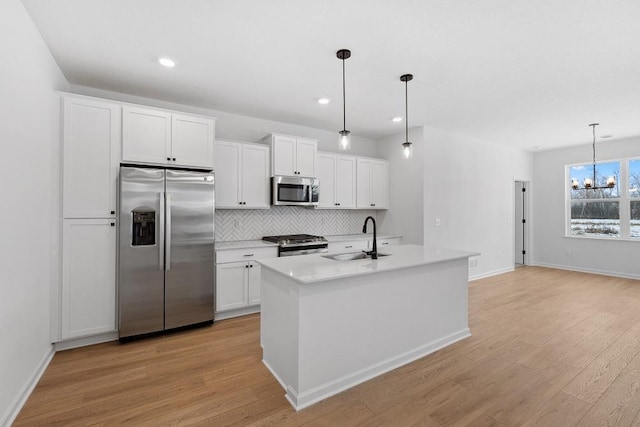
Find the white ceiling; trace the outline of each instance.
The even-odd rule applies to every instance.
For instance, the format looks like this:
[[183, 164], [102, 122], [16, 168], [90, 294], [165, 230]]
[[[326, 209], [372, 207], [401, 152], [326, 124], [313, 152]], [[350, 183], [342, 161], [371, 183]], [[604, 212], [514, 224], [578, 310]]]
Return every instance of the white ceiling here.
[[[599, 134], [613, 134], [616, 139], [640, 134], [640, 1], [636, 0], [394, 0], [22, 0], [70, 83], [335, 131], [342, 129], [341, 64], [334, 52], [347, 47], [353, 55], [346, 63], [347, 127], [355, 135], [376, 138], [403, 131], [404, 123], [391, 123], [392, 116], [404, 116], [404, 85], [398, 78], [403, 73], [415, 74], [409, 85], [409, 126], [425, 125], [525, 149], [544, 149], [591, 142], [590, 122], [600, 121]], [[173, 57], [178, 66], [165, 70], [156, 62], [159, 56]], [[319, 97], [328, 97], [333, 101], [324, 107], [316, 102]]]

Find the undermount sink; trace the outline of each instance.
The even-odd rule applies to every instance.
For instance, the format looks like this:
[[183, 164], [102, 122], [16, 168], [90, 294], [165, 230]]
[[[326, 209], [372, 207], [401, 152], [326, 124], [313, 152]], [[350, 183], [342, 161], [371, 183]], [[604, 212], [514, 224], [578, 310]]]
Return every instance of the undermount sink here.
[[[322, 255], [322, 257], [333, 260], [338, 261], [348, 261], [371, 258], [369, 257], [371, 256], [363, 252], [354, 252], [350, 253], [346, 253], [330, 255]], [[378, 253], [377, 256], [380, 257], [388, 256], [389, 254]]]

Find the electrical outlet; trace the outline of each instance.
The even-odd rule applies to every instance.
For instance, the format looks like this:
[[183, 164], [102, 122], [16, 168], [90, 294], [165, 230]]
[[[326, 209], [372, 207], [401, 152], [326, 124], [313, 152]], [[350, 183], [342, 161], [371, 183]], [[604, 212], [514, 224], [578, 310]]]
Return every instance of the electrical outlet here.
[[479, 260], [476, 258], [470, 258], [469, 261], [469, 268], [474, 269], [474, 268], [478, 268]]
[[236, 229], [239, 227], [239, 221], [236, 219], [234, 219], [233, 222], [233, 228]]
[[441, 223], [441, 219], [439, 218], [435, 218], [435, 225], [436, 227], [440, 227]]

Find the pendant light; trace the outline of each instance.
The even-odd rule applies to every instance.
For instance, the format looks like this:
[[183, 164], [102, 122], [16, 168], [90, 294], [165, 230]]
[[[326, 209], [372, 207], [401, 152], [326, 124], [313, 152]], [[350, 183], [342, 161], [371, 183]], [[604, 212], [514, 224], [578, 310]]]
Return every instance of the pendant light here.
[[338, 148], [344, 151], [350, 150], [351, 140], [350, 135], [350, 131], [346, 129], [346, 116], [345, 75], [345, 60], [351, 57], [351, 51], [347, 49], [340, 49], [336, 54], [338, 59], [342, 60], [342, 66], [343, 100], [343, 129], [338, 133], [340, 134]]
[[588, 125], [592, 127], [593, 139], [592, 145], [593, 153], [593, 158], [592, 169], [593, 173], [591, 178], [588, 177], [584, 179], [583, 186], [584, 187], [580, 188], [579, 183], [577, 179], [572, 179], [571, 186], [573, 190], [578, 190], [582, 189], [589, 190], [612, 188], [616, 185], [615, 176], [609, 176], [606, 181], [606, 186], [597, 186], [596, 173], [596, 153], [595, 142], [596, 140], [595, 127], [599, 125], [599, 123], [593, 123]]
[[408, 134], [408, 81], [410, 81], [414, 78], [412, 74], [405, 74], [400, 77], [401, 81], [405, 83], [405, 142], [402, 144], [403, 148], [403, 154], [406, 159], [413, 158], [413, 144], [409, 141]]

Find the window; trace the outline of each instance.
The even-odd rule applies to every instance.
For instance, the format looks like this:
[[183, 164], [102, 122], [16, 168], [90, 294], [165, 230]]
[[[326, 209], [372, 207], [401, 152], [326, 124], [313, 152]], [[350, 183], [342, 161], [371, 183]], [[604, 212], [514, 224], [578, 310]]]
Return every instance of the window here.
[[613, 176], [616, 183], [613, 188], [581, 189], [573, 190], [568, 183], [575, 179], [583, 186], [585, 178], [592, 179], [594, 175], [593, 164], [568, 165], [567, 170], [569, 178], [567, 182], [567, 235], [571, 236], [609, 239], [640, 240], [640, 159], [631, 159], [627, 160], [615, 161], [597, 163], [595, 173], [595, 187], [606, 187], [607, 178]]

